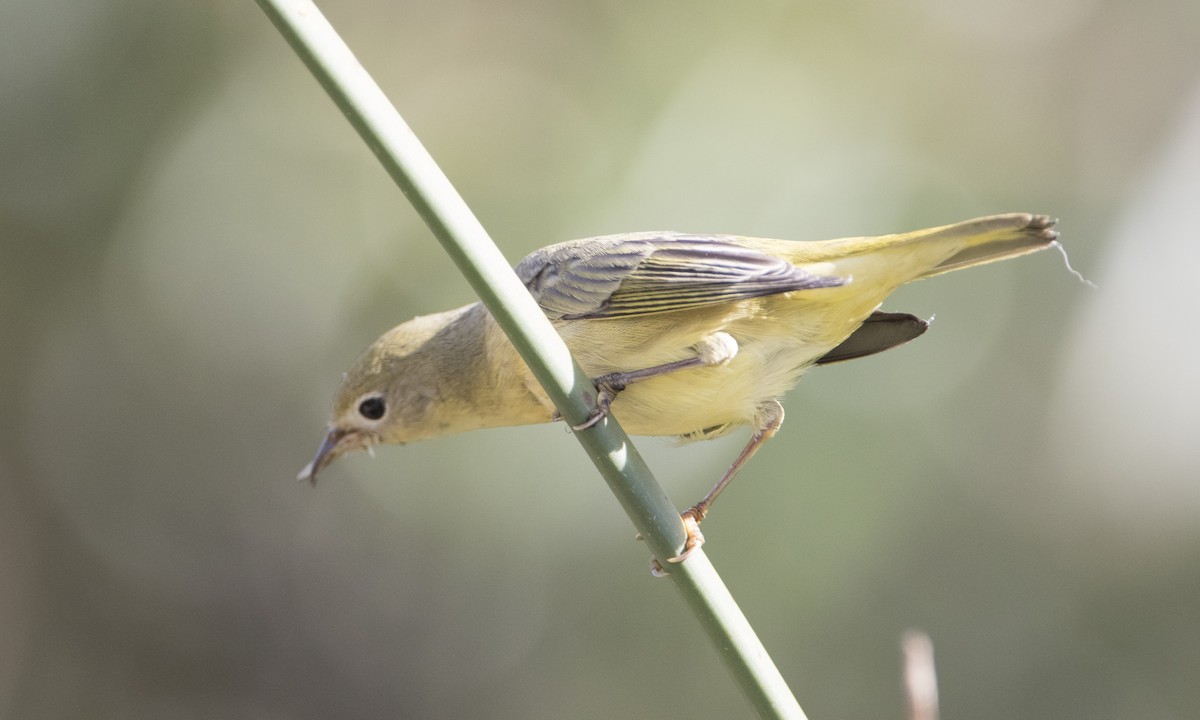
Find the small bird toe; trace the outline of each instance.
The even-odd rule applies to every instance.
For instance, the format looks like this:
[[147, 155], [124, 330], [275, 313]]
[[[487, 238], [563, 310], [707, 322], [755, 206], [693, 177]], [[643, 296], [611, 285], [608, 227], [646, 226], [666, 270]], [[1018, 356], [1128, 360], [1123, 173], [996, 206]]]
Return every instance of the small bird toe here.
[[681, 515], [688, 538], [685, 542], [683, 551], [677, 556], [667, 559], [668, 563], [678, 564], [686, 560], [693, 552], [704, 544], [705, 539], [699, 527], [699, 521], [695, 515], [690, 510]]

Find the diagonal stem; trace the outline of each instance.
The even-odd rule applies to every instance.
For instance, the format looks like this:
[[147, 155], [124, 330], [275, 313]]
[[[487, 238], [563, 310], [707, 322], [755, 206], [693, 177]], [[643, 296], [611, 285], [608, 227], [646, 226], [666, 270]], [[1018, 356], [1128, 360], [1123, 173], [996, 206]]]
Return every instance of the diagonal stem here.
[[[584, 396], [593, 387], [488, 235], [423, 146], [317, 8], [307, 0], [256, 0], [405, 194], [502, 327], [568, 423], [581, 425], [595, 409]], [[804, 718], [803, 712], [749, 624], [703, 552], [698, 551], [669, 576], [705, 630], [749, 702], [762, 718]], [[657, 558], [664, 560], [679, 553], [686, 538], [679, 515], [619, 425], [611, 417], [575, 434]]]

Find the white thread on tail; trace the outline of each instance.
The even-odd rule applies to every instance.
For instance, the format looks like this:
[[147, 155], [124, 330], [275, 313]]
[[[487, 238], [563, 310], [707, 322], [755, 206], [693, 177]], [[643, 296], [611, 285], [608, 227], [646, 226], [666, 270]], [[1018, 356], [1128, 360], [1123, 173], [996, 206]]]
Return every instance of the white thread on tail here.
[[1089, 280], [1079, 272], [1073, 268], [1070, 262], [1065, 247], [1057, 240], [1050, 243], [1050, 246], [1056, 249], [1060, 254], [1063, 260], [1066, 269], [1082, 283], [1094, 289], [1098, 289], [1098, 285]]

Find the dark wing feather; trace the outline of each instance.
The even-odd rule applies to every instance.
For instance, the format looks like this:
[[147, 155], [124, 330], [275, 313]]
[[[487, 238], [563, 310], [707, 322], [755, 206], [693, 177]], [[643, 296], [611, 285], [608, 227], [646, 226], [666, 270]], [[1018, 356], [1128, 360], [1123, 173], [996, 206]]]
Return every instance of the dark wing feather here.
[[827, 364], [854, 359], [882, 352], [905, 343], [923, 334], [929, 326], [928, 322], [910, 314], [881, 312], [877, 311], [873, 313], [844, 341], [816, 361], [819, 364]]
[[670, 233], [645, 233], [633, 235], [609, 236], [560, 244], [537, 251], [518, 264], [517, 272], [549, 317], [556, 319], [616, 318], [677, 311], [799, 290], [838, 286], [846, 282], [844, 278], [818, 276], [800, 269], [784, 259], [736, 244], [727, 236], [701, 236]]

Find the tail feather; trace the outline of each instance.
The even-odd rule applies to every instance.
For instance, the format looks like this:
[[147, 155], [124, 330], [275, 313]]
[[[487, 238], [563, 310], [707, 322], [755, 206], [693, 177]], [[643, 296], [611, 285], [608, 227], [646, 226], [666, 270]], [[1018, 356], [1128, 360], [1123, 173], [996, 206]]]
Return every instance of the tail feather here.
[[854, 278], [843, 289], [848, 292], [860, 292], [863, 283], [876, 284], [884, 294], [907, 282], [956, 270], [1019, 256], [1049, 247], [1058, 238], [1054, 226], [1056, 221], [1047, 216], [1022, 213], [1013, 213], [980, 218], [951, 225], [891, 235], [852, 238], [806, 243], [791, 243], [788, 252], [792, 262], [818, 275]]
[[929, 322], [910, 314], [875, 311], [847, 338], [815, 362], [819, 365], [830, 364], [872, 355], [906, 343], [924, 333], [929, 328]]
[[1045, 215], [1035, 215], [1017, 213], [987, 217], [929, 231], [933, 237], [948, 235], [964, 238], [967, 242], [966, 247], [922, 274], [921, 278], [936, 276], [947, 272], [1015, 257], [1044, 249], [1056, 241], [1058, 234], [1054, 227], [1057, 221]]

